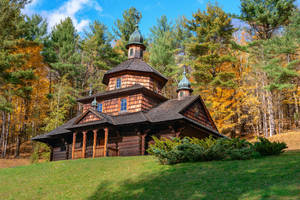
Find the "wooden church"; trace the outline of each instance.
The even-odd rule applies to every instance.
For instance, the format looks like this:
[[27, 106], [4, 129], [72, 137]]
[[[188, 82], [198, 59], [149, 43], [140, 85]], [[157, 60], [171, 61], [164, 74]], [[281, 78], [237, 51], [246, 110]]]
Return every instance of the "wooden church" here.
[[125, 46], [128, 50], [128, 60], [122, 63], [105, 73], [103, 79], [103, 83], [107, 86], [107, 90], [101, 93], [84, 97], [77, 100], [82, 108], [82, 112], [61, 126], [46, 134], [34, 137], [32, 140], [42, 142], [48, 144], [51, 148], [51, 160], [58, 160], [112, 156], [130, 156], [143, 155], [147, 154], [147, 148], [152, 141], [152, 136], [163, 137], [182, 137], [187, 136], [192, 137], [203, 138], [212, 135], [215, 137], [223, 137], [218, 131], [203, 101], [200, 96], [192, 96], [192, 89], [184, 71], [183, 78], [178, 85], [177, 94], [177, 99], [168, 99], [162, 95], [162, 89], [167, 82], [167, 78], [143, 61], [143, 53], [146, 47], [143, 43], [143, 39], [137, 26], [130, 38], [129, 43]]

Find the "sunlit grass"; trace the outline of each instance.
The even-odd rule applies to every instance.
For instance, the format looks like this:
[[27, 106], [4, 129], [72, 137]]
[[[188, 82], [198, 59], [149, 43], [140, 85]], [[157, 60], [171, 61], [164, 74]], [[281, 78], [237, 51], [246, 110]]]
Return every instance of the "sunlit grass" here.
[[150, 156], [138, 157], [116, 157], [43, 163], [20, 167], [5, 169], [0, 169], [0, 199], [120, 199], [207, 199], [227, 199], [231, 200], [240, 199], [300, 199], [300, 152], [286, 153], [280, 156], [269, 157], [255, 160], [239, 161], [227, 161], [192, 163], [186, 163], [170, 166], [159, 165], [155, 158]]

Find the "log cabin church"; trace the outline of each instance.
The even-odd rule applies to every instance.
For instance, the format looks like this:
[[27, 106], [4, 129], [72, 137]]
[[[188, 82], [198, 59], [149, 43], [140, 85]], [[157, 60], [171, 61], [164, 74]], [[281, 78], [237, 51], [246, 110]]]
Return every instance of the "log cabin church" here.
[[143, 61], [143, 53], [146, 47], [143, 43], [143, 38], [137, 26], [136, 30], [131, 34], [129, 42], [126, 46], [128, 50], [128, 60], [111, 69], [104, 74], [103, 83], [107, 86], [107, 90], [104, 92], [84, 97], [77, 100], [82, 108], [80, 114], [54, 130], [46, 134], [34, 137], [32, 140], [45, 143], [51, 147], [51, 161], [84, 158], [90, 158], [110, 156], [125, 156], [146, 155], [148, 146], [153, 142], [152, 136], [163, 137], [182, 137], [187, 136], [192, 137], [203, 138], [212, 135], [215, 137], [223, 137], [218, 131], [201, 97], [192, 95], [191, 85], [184, 72], [182, 80], [178, 83], [177, 95], [177, 99], [168, 99], [162, 95], [162, 89], [167, 82], [167, 78]]

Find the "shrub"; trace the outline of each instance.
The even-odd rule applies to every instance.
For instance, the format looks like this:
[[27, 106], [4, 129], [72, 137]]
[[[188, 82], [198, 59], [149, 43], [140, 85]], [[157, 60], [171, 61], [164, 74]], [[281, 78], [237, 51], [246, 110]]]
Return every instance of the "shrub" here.
[[284, 152], [284, 148], [285, 150], [287, 147], [286, 143], [282, 142], [271, 142], [267, 139], [262, 137], [258, 137], [259, 141], [254, 143], [253, 148], [256, 152], [259, 152], [262, 156], [275, 155], [279, 155], [279, 154]]
[[149, 153], [157, 157], [162, 164], [174, 164], [184, 162], [209, 161], [216, 160], [244, 160], [269, 155], [277, 155], [283, 152], [286, 147], [286, 143], [271, 142], [264, 138], [260, 138], [260, 141], [252, 144], [245, 140], [240, 138], [228, 139], [223, 138], [219, 139], [215, 139], [210, 137], [203, 139], [192, 138], [186, 137], [182, 139], [178, 138], [174, 138], [168, 139], [164, 138], [160, 140], [159, 138], [153, 137], [155, 144], [152, 144], [148, 150]]

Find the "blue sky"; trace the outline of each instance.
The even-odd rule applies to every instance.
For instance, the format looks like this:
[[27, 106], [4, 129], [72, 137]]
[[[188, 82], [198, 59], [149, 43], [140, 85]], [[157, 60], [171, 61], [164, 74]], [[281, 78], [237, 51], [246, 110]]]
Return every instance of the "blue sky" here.
[[[195, 13], [198, 9], [202, 10], [205, 9], [207, 2], [215, 2], [211, 0], [136, 0], [33, 0], [31, 4], [27, 5], [23, 11], [23, 13], [30, 15], [36, 13], [41, 15], [46, 18], [50, 28], [68, 16], [72, 18], [75, 26], [79, 33], [83, 31], [83, 30], [88, 28], [88, 24], [93, 22], [94, 20], [98, 20], [104, 23], [111, 31], [115, 20], [121, 18], [123, 11], [133, 6], [142, 12], [143, 17], [140, 23], [141, 33], [147, 37], [150, 27], [156, 24], [156, 19], [163, 15], [166, 15], [168, 19], [175, 21], [180, 16], [186, 16], [189, 20], [194, 12]], [[218, 5], [222, 7], [227, 12], [239, 14], [240, 3], [239, 0], [219, 0]], [[297, 4], [299, 5], [300, 0], [297, 0]]]

